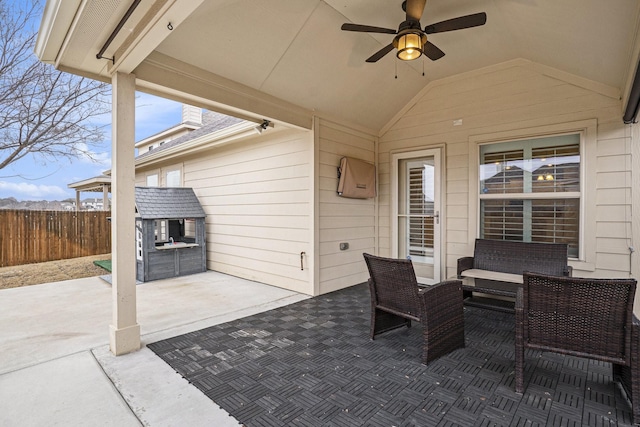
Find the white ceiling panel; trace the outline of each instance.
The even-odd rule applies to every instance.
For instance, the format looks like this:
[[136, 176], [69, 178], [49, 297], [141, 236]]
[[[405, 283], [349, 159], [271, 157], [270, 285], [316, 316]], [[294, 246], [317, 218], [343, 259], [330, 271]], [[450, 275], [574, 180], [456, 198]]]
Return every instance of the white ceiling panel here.
[[158, 51], [226, 78], [240, 82], [252, 88], [259, 89], [286, 51], [318, 4], [320, 0], [298, 0], [294, 1], [280, 0], [248, 0], [234, 1], [206, 1], [191, 18], [177, 29], [165, 42], [158, 47]]
[[345, 118], [365, 127], [385, 123], [401, 108], [428, 82], [405, 64], [399, 64], [398, 79], [395, 79], [395, 61], [373, 64], [365, 63], [358, 53], [363, 50], [374, 52], [379, 48], [376, 42], [365, 34], [358, 38], [349, 37], [343, 32], [336, 29], [336, 25], [342, 18], [336, 11], [322, 3], [307, 22], [264, 85], [263, 90], [272, 95], [287, 93], [290, 102], [340, 118]]

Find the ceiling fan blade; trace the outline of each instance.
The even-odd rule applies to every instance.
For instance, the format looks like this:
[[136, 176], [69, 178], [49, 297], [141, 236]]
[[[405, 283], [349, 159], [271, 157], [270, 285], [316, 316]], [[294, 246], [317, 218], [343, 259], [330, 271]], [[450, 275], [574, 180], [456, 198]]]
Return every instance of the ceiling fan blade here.
[[379, 27], [348, 23], [346, 23], [341, 26], [341, 29], [346, 31], [365, 32], [375, 33], [396, 34], [398, 30]]
[[428, 34], [438, 33], [463, 29], [484, 25], [486, 22], [486, 13], [482, 12], [482, 13], [473, 14], [447, 20], [426, 26], [424, 31]]
[[406, 0], [405, 8], [406, 10], [406, 20], [413, 20], [419, 22], [422, 16], [425, 6], [426, 0]]
[[394, 49], [394, 47], [392, 43], [384, 47], [367, 59], [366, 62], [373, 63], [378, 61], [392, 50]]
[[445, 55], [445, 53], [432, 43], [428, 41], [427, 42], [424, 46], [423, 51], [426, 56], [433, 61], [435, 61], [441, 58]]

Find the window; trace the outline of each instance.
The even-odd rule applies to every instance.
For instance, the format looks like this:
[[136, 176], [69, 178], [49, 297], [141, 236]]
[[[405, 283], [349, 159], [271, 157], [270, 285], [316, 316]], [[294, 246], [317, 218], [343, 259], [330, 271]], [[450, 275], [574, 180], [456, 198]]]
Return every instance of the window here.
[[166, 172], [166, 187], [180, 187], [181, 185], [181, 172], [178, 168], [177, 170], [171, 170]]
[[479, 169], [480, 189], [480, 233], [480, 237], [490, 239], [569, 244], [569, 257], [578, 258], [580, 245], [581, 168], [580, 133], [483, 145], [480, 148], [480, 165]]
[[163, 243], [169, 241], [168, 228], [168, 220], [154, 220], [154, 229], [155, 241]]
[[150, 174], [152, 175], [147, 175], [146, 180], [146, 186], [151, 187], [157, 187], [158, 185], [158, 174]]
[[143, 259], [143, 235], [141, 227], [139, 222], [137, 222], [136, 225], [136, 259], [140, 261], [144, 260]]
[[433, 255], [434, 241], [434, 170], [433, 161], [415, 161], [406, 163], [407, 177], [407, 204], [405, 209], [407, 213], [408, 227], [407, 226], [408, 255], [412, 257], [420, 257], [417, 259], [427, 259]]

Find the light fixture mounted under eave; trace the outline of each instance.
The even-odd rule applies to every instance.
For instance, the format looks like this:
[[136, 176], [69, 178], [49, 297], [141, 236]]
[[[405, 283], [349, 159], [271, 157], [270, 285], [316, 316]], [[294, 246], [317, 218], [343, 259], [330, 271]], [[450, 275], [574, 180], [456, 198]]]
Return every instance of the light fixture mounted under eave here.
[[263, 119], [263, 122], [259, 125], [255, 127], [255, 131], [259, 134], [261, 134], [270, 127], [273, 127], [273, 125], [271, 121], [266, 119]]
[[397, 58], [404, 61], [410, 61], [419, 58], [423, 53], [423, 48], [427, 41], [427, 35], [419, 29], [408, 29], [400, 32], [393, 40], [393, 45], [397, 50]]

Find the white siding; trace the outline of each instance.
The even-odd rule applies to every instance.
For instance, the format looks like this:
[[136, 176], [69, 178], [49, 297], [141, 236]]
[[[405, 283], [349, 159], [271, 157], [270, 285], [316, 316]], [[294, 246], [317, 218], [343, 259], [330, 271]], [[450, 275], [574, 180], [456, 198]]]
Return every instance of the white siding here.
[[[313, 139], [309, 131], [274, 130], [222, 147], [209, 149], [196, 155], [181, 159], [183, 175], [183, 186], [193, 188], [206, 213], [207, 259], [207, 268], [240, 277], [308, 294], [313, 294], [312, 255], [313, 219], [312, 215]], [[300, 259], [300, 252], [305, 252], [303, 271]], [[175, 165], [177, 160], [168, 160], [165, 165]]]
[[[341, 158], [345, 156], [359, 159], [375, 164], [375, 138], [357, 131], [349, 129], [326, 120], [319, 120], [317, 125], [319, 152], [318, 178], [319, 204], [318, 214], [319, 240], [319, 293], [322, 294], [366, 281], [369, 276], [362, 256], [363, 252], [375, 253], [376, 215], [375, 199], [354, 199], [344, 198], [337, 195], [338, 176], [337, 171]], [[349, 249], [341, 251], [339, 247], [341, 242], [349, 243]]]
[[[470, 146], [477, 135], [504, 133], [580, 121], [590, 121], [597, 124], [597, 133], [592, 144], [589, 148], [593, 162], [587, 166], [594, 169], [593, 179], [585, 183], [585, 207], [593, 221], [585, 226], [596, 233], [588, 249], [596, 258], [590, 263], [576, 263], [576, 276], [624, 276], [629, 274], [629, 256], [631, 209], [631, 168], [629, 131], [622, 122], [622, 106], [619, 100], [586, 88], [583, 81], [571, 82], [552, 77], [536, 64], [522, 60], [518, 60], [453, 78], [433, 83], [423, 94], [381, 137], [379, 148], [379, 170], [380, 190], [379, 201], [380, 255], [389, 255], [391, 246], [389, 169], [390, 152], [424, 148], [445, 143], [446, 166], [445, 259], [447, 277], [454, 275], [457, 258], [473, 253], [472, 243], [477, 234], [475, 212], [476, 188], [470, 188], [477, 161], [470, 154]], [[462, 126], [453, 126], [453, 121], [462, 119]]]

